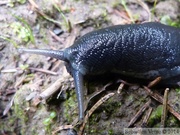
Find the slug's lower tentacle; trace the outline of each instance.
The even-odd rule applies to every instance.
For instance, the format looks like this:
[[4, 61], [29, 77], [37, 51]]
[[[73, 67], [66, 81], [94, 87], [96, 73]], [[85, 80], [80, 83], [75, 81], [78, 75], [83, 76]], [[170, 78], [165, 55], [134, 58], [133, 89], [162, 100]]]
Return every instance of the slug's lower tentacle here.
[[78, 102], [79, 114], [79, 120], [83, 120], [84, 116], [84, 97], [83, 92], [84, 88], [83, 75], [78, 71], [74, 70], [72, 71], [75, 85], [76, 94]]
[[64, 55], [64, 52], [63, 51], [55, 50], [40, 49], [30, 49], [20, 48], [17, 50], [21, 53], [26, 53], [37, 54], [46, 56], [54, 58], [65, 61], [67, 61], [67, 60]]

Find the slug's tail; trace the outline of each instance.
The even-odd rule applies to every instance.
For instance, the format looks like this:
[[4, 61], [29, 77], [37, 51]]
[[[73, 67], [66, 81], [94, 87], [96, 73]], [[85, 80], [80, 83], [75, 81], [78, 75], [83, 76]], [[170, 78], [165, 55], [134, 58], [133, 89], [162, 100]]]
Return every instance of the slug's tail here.
[[67, 61], [67, 60], [64, 55], [64, 52], [63, 51], [55, 50], [40, 49], [30, 49], [20, 48], [17, 50], [21, 53], [28, 53], [42, 55], [54, 58], [65, 61]]

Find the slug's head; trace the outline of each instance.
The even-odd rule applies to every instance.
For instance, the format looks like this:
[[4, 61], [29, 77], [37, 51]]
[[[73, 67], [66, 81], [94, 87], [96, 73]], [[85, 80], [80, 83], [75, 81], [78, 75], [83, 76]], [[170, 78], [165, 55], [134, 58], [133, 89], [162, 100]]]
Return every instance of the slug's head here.
[[80, 70], [75, 69], [72, 67], [71, 66], [73, 60], [69, 60], [69, 56], [67, 56], [71, 54], [68, 54], [65, 50], [63, 51], [54, 50], [38, 49], [24, 49], [22, 48], [17, 50], [21, 53], [25, 53], [24, 52], [26, 53], [37, 54], [46, 56], [54, 58], [65, 61], [66, 63], [67, 61], [67, 63], [66, 67], [68, 71], [68, 67], [74, 79], [75, 86], [77, 98], [78, 100], [79, 116], [79, 120], [82, 120], [84, 117], [84, 106], [83, 91], [84, 89], [83, 84], [84, 86], [83, 79], [84, 81], [83, 76], [79, 71]]

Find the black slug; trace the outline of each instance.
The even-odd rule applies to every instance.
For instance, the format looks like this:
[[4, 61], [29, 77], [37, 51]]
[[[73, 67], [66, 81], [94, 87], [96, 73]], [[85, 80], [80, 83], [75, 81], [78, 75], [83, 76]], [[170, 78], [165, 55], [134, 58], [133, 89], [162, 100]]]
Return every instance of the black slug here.
[[150, 22], [148, 23], [141, 24], [119, 25], [110, 27], [97, 30], [89, 33], [85, 35], [80, 38], [71, 46], [63, 50], [54, 50], [32, 49], [19, 49], [20, 52], [24, 52], [43, 55], [55, 58], [61, 60], [65, 61], [74, 79], [76, 92], [78, 100], [79, 114], [79, 119], [84, 119], [83, 94], [83, 81], [84, 76], [96, 75], [101, 74], [108, 72], [118, 73], [126, 76], [131, 77], [139, 78], [149, 80], [154, 79], [157, 77], [161, 77], [163, 82], [174, 85], [180, 81], [180, 29], [173, 27], [154, 22]]

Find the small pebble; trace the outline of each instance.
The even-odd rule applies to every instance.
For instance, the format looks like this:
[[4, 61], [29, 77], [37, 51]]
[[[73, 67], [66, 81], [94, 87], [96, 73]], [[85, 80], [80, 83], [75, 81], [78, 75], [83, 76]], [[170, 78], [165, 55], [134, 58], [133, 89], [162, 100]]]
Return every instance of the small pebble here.
[[59, 28], [56, 27], [53, 31], [55, 34], [59, 36], [60, 35], [63, 33], [63, 30]]

